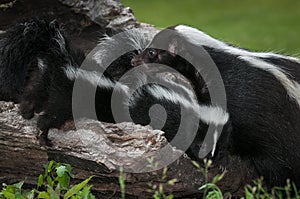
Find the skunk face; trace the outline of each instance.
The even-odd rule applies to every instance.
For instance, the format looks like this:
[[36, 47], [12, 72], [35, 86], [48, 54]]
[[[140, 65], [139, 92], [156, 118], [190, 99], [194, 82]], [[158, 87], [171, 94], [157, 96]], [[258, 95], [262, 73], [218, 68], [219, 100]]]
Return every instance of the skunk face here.
[[97, 63], [100, 67], [105, 68], [107, 73], [115, 79], [117, 80], [129, 70], [132, 68], [130, 62], [133, 57], [137, 55], [143, 50], [144, 50], [149, 43], [153, 38], [157, 31], [152, 29], [130, 29], [115, 35], [111, 36], [106, 35], [101, 38], [100, 42], [96, 48], [96, 52], [93, 56], [93, 58]]
[[161, 50], [156, 49], [152, 48], [148, 48], [144, 50], [139, 56], [135, 56], [131, 61], [131, 65], [136, 67], [137, 66], [141, 65], [145, 63], [163, 63], [162, 55], [165, 53]]
[[[156, 70], [152, 67], [147, 67], [147, 63], [156, 63], [168, 66], [176, 65], [180, 65], [185, 66], [187, 63], [187, 61], [179, 56], [167, 51], [168, 50], [164, 50], [153, 48], [147, 48], [140, 54], [134, 57], [131, 61], [131, 65], [134, 67], [140, 66], [142, 65], [151, 71]], [[158, 72], [160, 71], [158, 70], [157, 70]]]
[[115, 60], [110, 64], [106, 70], [106, 72], [116, 80], [118, 80], [128, 71], [129, 71], [132, 67], [130, 63], [131, 59], [137, 55], [138, 55], [138, 51], [136, 50], [134, 50], [126, 53]]

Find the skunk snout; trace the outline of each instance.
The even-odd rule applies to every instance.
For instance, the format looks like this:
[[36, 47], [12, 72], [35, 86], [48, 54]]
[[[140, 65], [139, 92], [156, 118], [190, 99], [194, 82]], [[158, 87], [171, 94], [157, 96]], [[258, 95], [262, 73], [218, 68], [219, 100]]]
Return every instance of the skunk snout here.
[[131, 61], [131, 66], [136, 67], [140, 65], [144, 64], [144, 63], [141, 57], [138, 55], [139, 56], [135, 56]]

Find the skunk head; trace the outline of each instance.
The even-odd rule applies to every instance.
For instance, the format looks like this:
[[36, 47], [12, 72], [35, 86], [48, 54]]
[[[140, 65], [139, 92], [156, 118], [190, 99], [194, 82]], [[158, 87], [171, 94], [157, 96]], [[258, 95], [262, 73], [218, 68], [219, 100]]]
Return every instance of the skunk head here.
[[102, 67], [106, 68], [106, 72], [117, 80], [124, 74], [132, 67], [130, 62], [133, 57], [137, 55], [148, 46], [150, 42], [153, 38], [157, 31], [153, 29], [131, 29], [129, 30], [125, 30], [122, 32], [112, 36], [107, 35], [102, 38], [96, 48], [97, 48], [96, 52], [93, 56], [93, 59]]
[[172, 67], [173, 66], [185, 66], [188, 62], [178, 54], [183, 55], [189, 52], [185, 50], [186, 48], [184, 44], [184, 39], [176, 30], [176, 26], [174, 27], [170, 27], [161, 31], [157, 34], [155, 36], [151, 42], [148, 46], [143, 52], [136, 56], [131, 60], [131, 65], [135, 67], [141, 65], [148, 63], [157, 63], [165, 65]]

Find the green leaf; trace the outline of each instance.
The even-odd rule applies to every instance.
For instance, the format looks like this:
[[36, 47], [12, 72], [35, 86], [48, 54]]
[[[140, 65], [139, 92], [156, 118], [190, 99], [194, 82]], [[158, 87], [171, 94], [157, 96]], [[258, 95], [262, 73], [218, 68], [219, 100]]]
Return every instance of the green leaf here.
[[162, 178], [160, 179], [164, 180], [167, 176], [167, 173], [168, 169], [166, 166], [164, 169], [163, 167]]
[[50, 198], [53, 199], [60, 199], [58, 194], [56, 193], [52, 187], [48, 186], [48, 190], [47, 188], [48, 193], [50, 193]]
[[81, 198], [84, 199], [88, 199], [88, 196], [90, 192], [90, 186], [85, 186], [87, 187], [84, 187], [81, 193]]
[[26, 198], [22, 196], [23, 195], [19, 192], [18, 191], [15, 195], [15, 198], [18, 199], [26, 199]]
[[14, 185], [7, 185], [6, 187], [6, 191], [10, 192], [11, 193], [15, 193], [16, 191], [16, 189]]
[[177, 181], [177, 179], [175, 178], [170, 180], [166, 183], [169, 185], [174, 185]]
[[57, 177], [56, 180], [58, 182], [62, 189], [69, 189], [70, 181], [70, 177], [66, 174], [61, 177]]
[[214, 177], [212, 181], [213, 184], [215, 184], [221, 180], [224, 176], [226, 172], [221, 173], [223, 174], [219, 174]]
[[47, 176], [47, 182], [50, 187], [53, 187], [54, 186], [54, 182], [50, 176]]
[[43, 178], [44, 178], [42, 174], [40, 174], [38, 178], [38, 188], [42, 186], [43, 184]]
[[55, 192], [58, 194], [56, 195], [60, 195], [61, 191], [61, 187], [60, 184], [58, 184], [55, 189]]
[[154, 195], [153, 198], [155, 199], [159, 199], [161, 198], [157, 195]]
[[75, 185], [69, 190], [67, 192], [64, 196], [64, 199], [67, 199], [76, 194], [85, 186], [86, 186], [89, 181], [90, 181], [93, 176], [90, 176], [90, 177], [79, 184]]
[[223, 199], [223, 196], [221, 191], [217, 190], [213, 190], [213, 191], [208, 192], [205, 198], [208, 199]]
[[70, 177], [73, 178], [75, 177], [73, 173], [72, 175], [72, 166], [68, 164], [64, 164], [64, 166], [65, 166]]
[[89, 199], [90, 197], [89, 196], [91, 195], [90, 190], [92, 186], [92, 185], [88, 186], [85, 186], [82, 191], [81, 197], [84, 199]]
[[91, 193], [90, 192], [89, 197], [88, 199], [95, 199], [95, 196]]
[[46, 165], [45, 174], [45, 176], [48, 176], [48, 173], [51, 173], [54, 162], [55, 163], [52, 159], [49, 163], [49, 164]]
[[251, 194], [247, 188], [245, 191], [245, 198], [248, 199], [254, 199], [254, 197], [252, 193]]
[[16, 188], [16, 189], [21, 190], [22, 187], [24, 183], [24, 181], [22, 181], [20, 182], [12, 185]]
[[201, 190], [215, 189], [217, 186], [216, 185], [211, 183], [208, 183], [204, 185], [199, 188], [199, 190], [200, 190], [203, 191]]
[[60, 166], [56, 168], [56, 172], [58, 177], [62, 177], [68, 172], [66, 166], [62, 165], [63, 166]]
[[173, 196], [172, 194], [167, 197], [169, 199], [173, 199], [174, 198], [174, 194]]
[[120, 168], [119, 183], [121, 191], [121, 198], [124, 199], [125, 199], [125, 182], [124, 171], [123, 167]]
[[197, 169], [201, 168], [198, 162], [194, 161], [192, 161], [193, 165], [197, 168], [199, 168]]
[[39, 192], [38, 197], [38, 198], [45, 199], [50, 199], [50, 197], [49, 193], [48, 193], [44, 191], [43, 192]]
[[14, 193], [12, 193], [6, 190], [2, 190], [1, 194], [2, 193], [5, 197], [5, 198], [10, 199], [15, 199], [16, 198]]
[[26, 199], [34, 199], [35, 191], [36, 190], [32, 190], [23, 194]]

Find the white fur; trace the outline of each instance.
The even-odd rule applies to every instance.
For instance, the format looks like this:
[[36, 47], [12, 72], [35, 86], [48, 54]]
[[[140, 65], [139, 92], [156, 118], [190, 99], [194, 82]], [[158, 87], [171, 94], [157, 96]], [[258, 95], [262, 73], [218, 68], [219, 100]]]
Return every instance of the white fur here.
[[178, 88], [183, 90], [187, 95], [192, 102], [193, 103], [197, 103], [197, 99], [195, 93], [193, 92], [194, 91], [181, 84], [175, 82], [167, 78], [162, 79], [161, 77], [161, 81], [165, 81], [174, 86], [175, 88], [178, 87]]
[[66, 53], [67, 51], [65, 47], [66, 47], [66, 43], [64, 38], [59, 30], [57, 30], [56, 33], [56, 38], [53, 39], [59, 44], [57, 45], [59, 45], [62, 52]]
[[70, 80], [74, 80], [77, 78], [79, 78], [87, 81], [93, 85], [96, 86], [103, 88], [110, 89], [120, 89], [126, 92], [129, 90], [127, 86], [113, 81], [108, 78], [103, 76], [103, 75], [98, 73], [95, 71], [88, 71], [81, 69], [75, 68], [71, 66], [66, 66], [68, 67], [64, 68], [64, 71], [66, 75]]
[[37, 58], [37, 62], [39, 70], [43, 73], [44, 73], [47, 68], [47, 66], [44, 61], [43, 59], [39, 58]]
[[221, 108], [217, 106], [209, 105], [211, 106], [199, 105], [198, 105], [197, 109], [195, 109], [199, 111], [200, 119], [202, 116], [202, 121], [203, 121], [208, 124], [221, 125], [222, 125], [226, 124], [229, 118], [229, 114], [224, 110]]
[[175, 29], [190, 42], [201, 46], [205, 46], [221, 50], [228, 53], [233, 55], [238, 56], [238, 58], [248, 62], [252, 66], [262, 69], [270, 73], [275, 76], [285, 88], [287, 91], [289, 96], [295, 100], [300, 107], [300, 84], [292, 80], [286, 75], [287, 73], [281, 68], [275, 65], [269, 63], [260, 59], [261, 58], [279, 58], [284, 59], [295, 62], [300, 64], [300, 60], [296, 58], [288, 56], [281, 55], [273, 53], [268, 53], [252, 52], [234, 47], [230, 46], [223, 42], [213, 38], [206, 34], [194, 28], [182, 25], [178, 25]]
[[[183, 96], [173, 91], [158, 85], [152, 85], [146, 87], [147, 92], [151, 94], [154, 97], [159, 100], [163, 100], [171, 102], [175, 104], [178, 104], [191, 111], [191, 113], [195, 115], [197, 117], [202, 121], [207, 124], [222, 125], [226, 124], [229, 118], [229, 114], [224, 110], [221, 108], [217, 106], [213, 106], [199, 105], [197, 101], [189, 100], [188, 100]], [[143, 97], [141, 90], [139, 90], [135, 92], [134, 97], [131, 97], [127, 103], [125, 104], [131, 107], [135, 106], [137, 101], [142, 97]]]
[[72, 80], [76, 79], [77, 75], [76, 77], [77, 68], [75, 68], [71, 66], [68, 66], [64, 68], [64, 72], [68, 79]]
[[102, 67], [107, 67], [106, 65], [111, 62], [118, 57], [114, 57], [114, 54], [117, 54], [117, 52], [121, 52], [123, 54], [132, 50], [141, 50], [145, 49], [154, 36], [158, 31], [153, 29], [138, 29], [134, 28], [134, 29], [125, 30], [121, 33], [111, 37], [107, 35], [105, 37], [101, 38], [98, 45], [97, 46], [97, 52], [93, 55], [93, 59]]
[[216, 106], [208, 106], [200, 105], [196, 102], [197, 103], [194, 103], [188, 100], [182, 96], [170, 90], [168, 90], [160, 86], [150, 86], [152, 87], [147, 87], [148, 91], [155, 97], [158, 99], [162, 100], [166, 100], [171, 102], [175, 104], [179, 104], [190, 110], [205, 123], [207, 124], [222, 125], [226, 124], [229, 118], [229, 114], [221, 108]]
[[281, 83], [285, 88], [286, 89], [289, 96], [297, 102], [300, 107], [300, 85], [299, 83], [288, 78], [287, 73], [282, 69], [274, 65], [253, 57], [245, 56], [240, 56], [239, 58], [247, 62], [253, 66], [264, 70], [274, 75]]
[[248, 56], [252, 56], [262, 58], [280, 58], [289, 60], [295, 62], [300, 63], [300, 59], [295, 58], [293, 57], [281, 55], [270, 52], [252, 52], [242, 49], [235, 47], [230, 46], [227, 44], [212, 37], [197, 29], [187, 26], [183, 25], [179, 25], [174, 29], [176, 30], [189, 41], [194, 44], [202, 46], [205, 46], [217, 49], [220, 49], [224, 51], [233, 55]]
[[213, 140], [214, 144], [213, 142], [213, 148], [211, 152], [212, 158], [214, 156], [215, 152], [218, 139], [218, 132], [216, 129], [213, 135]]
[[140, 29], [130, 29], [125, 31], [126, 38], [128, 38], [127, 44], [133, 47], [134, 49], [139, 50], [144, 50], [148, 45], [155, 35], [156, 34], [158, 33], [158, 30], [154, 29], [144, 29], [138, 28]]

